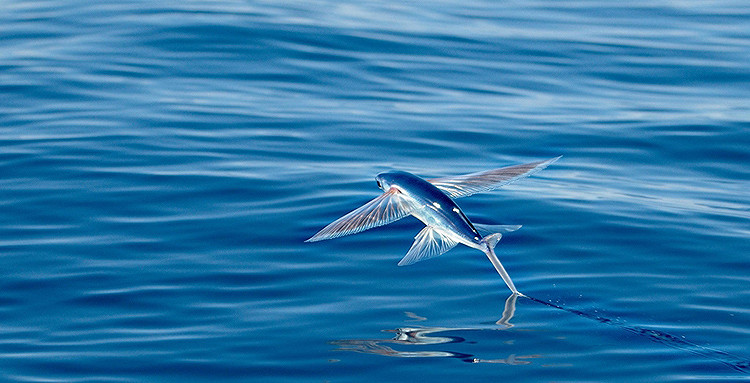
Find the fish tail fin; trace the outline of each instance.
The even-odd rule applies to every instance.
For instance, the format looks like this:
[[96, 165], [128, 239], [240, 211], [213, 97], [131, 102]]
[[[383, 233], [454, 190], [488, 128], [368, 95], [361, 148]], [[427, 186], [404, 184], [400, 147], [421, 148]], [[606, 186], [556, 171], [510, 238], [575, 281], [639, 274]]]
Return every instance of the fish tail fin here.
[[483, 246], [483, 250], [493, 265], [513, 294], [518, 294], [520, 295], [509, 275], [495, 254], [494, 249], [497, 244], [502, 237], [502, 233], [495, 233], [485, 237], [480, 241], [487, 246]]

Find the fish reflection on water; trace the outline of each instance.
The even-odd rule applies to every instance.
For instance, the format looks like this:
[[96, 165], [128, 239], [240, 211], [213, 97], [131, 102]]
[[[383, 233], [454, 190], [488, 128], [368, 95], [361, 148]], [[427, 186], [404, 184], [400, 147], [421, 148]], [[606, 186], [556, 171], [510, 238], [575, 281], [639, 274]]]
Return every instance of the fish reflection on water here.
[[[457, 331], [465, 332], [509, 329], [514, 326], [511, 321], [515, 313], [517, 300], [519, 296], [542, 305], [569, 313], [602, 324], [616, 327], [628, 333], [643, 337], [651, 341], [698, 355], [718, 362], [736, 371], [746, 373], [750, 372], [750, 361], [740, 356], [693, 343], [681, 337], [655, 329], [630, 325], [622, 321], [608, 318], [592, 313], [569, 308], [528, 296], [512, 293], [506, 300], [501, 318], [495, 322], [498, 328], [446, 327], [404, 327], [382, 331], [396, 333], [392, 339], [374, 339], [336, 340], [329, 343], [338, 346], [337, 351], [347, 351], [403, 358], [420, 357], [456, 358], [469, 363], [492, 363], [514, 365], [523, 365], [532, 363], [529, 359], [542, 358], [541, 354], [518, 356], [512, 352], [506, 358], [492, 359], [484, 359], [471, 354], [447, 350], [404, 351], [394, 349], [389, 345], [418, 346], [469, 343], [465, 338], [448, 334]], [[407, 311], [406, 315], [413, 320], [421, 321], [427, 319]]]
[[[483, 331], [487, 329], [477, 328], [425, 327], [402, 327], [402, 328], [383, 330], [383, 332], [396, 333], [392, 339], [368, 339], [338, 340], [329, 342], [338, 347], [337, 351], [347, 351], [403, 358], [421, 357], [444, 358], [456, 358], [469, 363], [490, 363], [514, 365], [523, 365], [532, 363], [528, 359], [540, 358], [540, 355], [529, 355], [519, 356], [511, 354], [504, 358], [490, 359], [483, 359], [471, 354], [447, 350], [435, 350], [405, 351], [397, 350], [389, 345], [412, 346], [421, 346], [466, 343], [466, 339], [462, 337], [449, 335], [450, 332], [463, 331]], [[518, 294], [511, 294], [506, 301], [502, 317], [496, 323], [502, 327], [492, 330], [500, 330], [509, 328], [513, 326], [510, 322], [515, 312], [515, 307]], [[409, 318], [427, 319], [411, 313], [406, 313]]]

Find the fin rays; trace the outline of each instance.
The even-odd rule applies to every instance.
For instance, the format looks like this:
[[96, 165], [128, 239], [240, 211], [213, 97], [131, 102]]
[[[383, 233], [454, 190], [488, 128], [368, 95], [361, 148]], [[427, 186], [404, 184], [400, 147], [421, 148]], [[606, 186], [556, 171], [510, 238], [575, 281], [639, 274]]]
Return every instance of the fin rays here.
[[433, 227], [427, 226], [417, 234], [413, 244], [408, 252], [398, 264], [400, 266], [410, 265], [420, 261], [436, 257], [448, 251], [459, 243], [444, 235]]
[[384, 225], [400, 219], [410, 214], [413, 208], [406, 198], [395, 188], [391, 188], [386, 192], [353, 211], [345, 215], [322, 229], [312, 237], [305, 241], [312, 242], [335, 238], [360, 232], [372, 228]]
[[446, 177], [428, 180], [434, 185], [453, 199], [469, 196], [477, 193], [489, 191], [502, 187], [519, 179], [527, 177], [540, 171], [559, 159], [561, 156], [549, 160], [505, 167], [497, 169], [453, 177]]
[[515, 231], [521, 228], [523, 225], [493, 225], [485, 224], [473, 223], [474, 227], [484, 236], [495, 233], [506, 233]]

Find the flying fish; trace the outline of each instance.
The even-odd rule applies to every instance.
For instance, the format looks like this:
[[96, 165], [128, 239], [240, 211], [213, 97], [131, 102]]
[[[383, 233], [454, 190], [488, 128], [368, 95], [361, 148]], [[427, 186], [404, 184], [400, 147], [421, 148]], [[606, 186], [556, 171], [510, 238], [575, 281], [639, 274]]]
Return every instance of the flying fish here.
[[391, 171], [378, 174], [376, 178], [377, 185], [384, 193], [325, 227], [305, 242], [312, 242], [340, 237], [391, 223], [412, 214], [426, 225], [417, 235], [411, 247], [398, 265], [403, 266], [438, 256], [448, 251], [460, 243], [484, 252], [513, 294], [520, 294], [493, 250], [503, 234], [519, 229], [521, 225], [491, 225], [472, 223], [454, 201], [455, 199], [493, 190], [541, 171], [562, 156], [548, 160], [505, 167], [497, 169], [464, 175], [425, 180], [413, 174], [402, 171]]

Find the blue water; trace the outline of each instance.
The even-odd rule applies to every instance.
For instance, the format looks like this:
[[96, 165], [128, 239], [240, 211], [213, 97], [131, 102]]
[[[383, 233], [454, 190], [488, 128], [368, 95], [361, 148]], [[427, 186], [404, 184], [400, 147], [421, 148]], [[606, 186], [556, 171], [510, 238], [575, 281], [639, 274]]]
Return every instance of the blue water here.
[[[12, 382], [193, 382], [670, 381], [737, 381], [750, 379], [750, 13], [745, 1], [524, 2], [464, 1], [137, 1], [4, 1], [0, 28], [0, 380]], [[373, 176], [395, 168], [427, 177], [456, 175], [560, 156], [565, 157], [537, 175], [501, 189], [457, 201], [475, 221], [524, 225], [503, 238], [496, 251], [520, 290], [530, 297], [506, 302], [509, 292], [484, 255], [463, 245], [438, 258], [405, 267], [396, 267], [422, 225], [412, 218], [349, 237], [315, 243], [302, 242], [325, 225], [379, 194]]]

